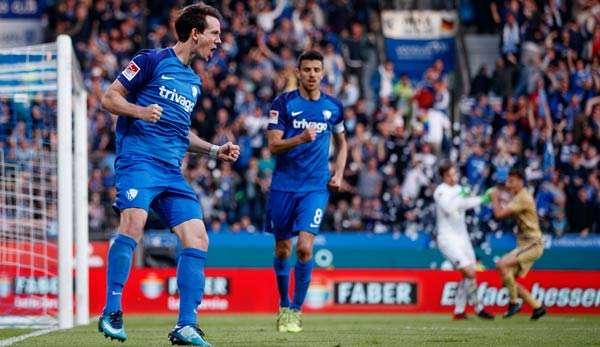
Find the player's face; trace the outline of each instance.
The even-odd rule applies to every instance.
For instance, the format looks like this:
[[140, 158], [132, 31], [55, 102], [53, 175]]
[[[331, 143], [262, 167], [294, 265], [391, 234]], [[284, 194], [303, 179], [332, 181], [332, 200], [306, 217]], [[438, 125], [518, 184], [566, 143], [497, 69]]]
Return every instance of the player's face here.
[[520, 178], [517, 176], [509, 176], [506, 183], [507, 188], [510, 192], [514, 194], [518, 192], [522, 186], [522, 182]]
[[310, 92], [319, 89], [324, 74], [323, 69], [323, 65], [321, 61], [317, 60], [303, 60], [297, 70], [298, 77], [301, 85], [306, 91]]
[[453, 167], [449, 169], [445, 176], [446, 176], [446, 183], [453, 186], [454, 184], [455, 186], [458, 182], [458, 176], [457, 171], [455, 167]]
[[218, 19], [211, 16], [207, 16], [206, 21], [207, 25], [203, 33], [198, 33], [198, 40], [196, 45], [195, 50], [196, 55], [207, 61], [211, 58], [213, 53], [221, 42], [220, 35], [221, 34], [220, 27], [220, 23]]

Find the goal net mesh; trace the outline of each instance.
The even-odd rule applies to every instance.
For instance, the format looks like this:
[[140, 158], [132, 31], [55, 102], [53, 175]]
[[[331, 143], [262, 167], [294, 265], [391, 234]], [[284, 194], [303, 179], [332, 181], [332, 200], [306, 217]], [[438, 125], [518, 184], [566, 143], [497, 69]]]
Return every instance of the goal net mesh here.
[[58, 228], [57, 211], [58, 173], [57, 152], [57, 46], [53, 43], [0, 51], [0, 326], [26, 325], [26, 326], [55, 324], [58, 312], [58, 255], [57, 244]]

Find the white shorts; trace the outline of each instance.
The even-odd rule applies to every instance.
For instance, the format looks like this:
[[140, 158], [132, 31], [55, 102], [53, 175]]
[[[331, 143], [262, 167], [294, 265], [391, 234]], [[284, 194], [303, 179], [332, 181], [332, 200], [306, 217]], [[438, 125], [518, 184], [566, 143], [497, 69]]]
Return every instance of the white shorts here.
[[470, 265], [475, 265], [476, 261], [475, 254], [470, 240], [467, 236], [457, 235], [442, 235], [437, 237], [437, 241], [438, 247], [443, 254], [453, 265], [457, 269], [462, 269]]

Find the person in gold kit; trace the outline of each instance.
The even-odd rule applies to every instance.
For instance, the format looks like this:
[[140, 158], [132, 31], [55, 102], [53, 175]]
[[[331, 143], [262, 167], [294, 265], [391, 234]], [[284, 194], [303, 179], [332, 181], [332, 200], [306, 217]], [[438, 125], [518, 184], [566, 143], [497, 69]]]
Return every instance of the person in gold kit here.
[[534, 262], [542, 256], [543, 250], [542, 234], [540, 228], [534, 199], [531, 193], [525, 188], [525, 179], [523, 170], [513, 168], [510, 172], [506, 183], [506, 187], [512, 196], [512, 200], [505, 206], [501, 206], [499, 189], [494, 189], [491, 194], [493, 212], [496, 219], [501, 219], [509, 217], [513, 217], [518, 227], [517, 235], [517, 248], [506, 254], [496, 264], [504, 284], [508, 288], [510, 299], [509, 307], [503, 318], [510, 317], [521, 311], [522, 304], [517, 300], [519, 296], [534, 309], [530, 319], [536, 320], [546, 314], [546, 308], [537, 300], [531, 294], [525, 287], [515, 281], [515, 276], [524, 277], [532, 266]]

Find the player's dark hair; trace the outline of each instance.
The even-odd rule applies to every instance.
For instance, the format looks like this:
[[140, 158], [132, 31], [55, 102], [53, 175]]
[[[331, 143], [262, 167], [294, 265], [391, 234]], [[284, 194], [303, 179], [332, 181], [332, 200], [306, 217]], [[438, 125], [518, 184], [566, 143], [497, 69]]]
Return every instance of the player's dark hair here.
[[179, 42], [184, 42], [189, 39], [192, 29], [195, 28], [201, 33], [206, 29], [207, 25], [206, 16], [216, 17], [220, 21], [222, 21], [222, 17], [218, 10], [213, 7], [200, 3], [187, 6], [181, 10], [175, 22], [175, 27]]
[[525, 173], [523, 169], [518, 167], [514, 167], [510, 170], [509, 175], [510, 176], [515, 176], [519, 178], [524, 181], [525, 179]]
[[454, 163], [451, 161], [446, 159], [441, 162], [439, 166], [439, 172], [440, 178], [442, 178], [443, 179], [445, 174], [452, 168], [454, 167]]
[[323, 63], [323, 55], [319, 52], [314, 50], [310, 50], [304, 52], [299, 56], [297, 65], [299, 69], [303, 60], [317, 60]]

